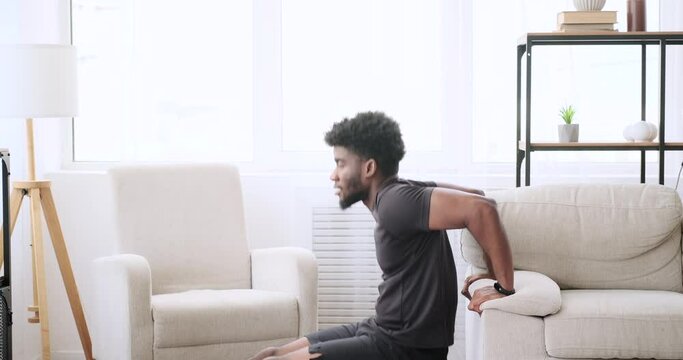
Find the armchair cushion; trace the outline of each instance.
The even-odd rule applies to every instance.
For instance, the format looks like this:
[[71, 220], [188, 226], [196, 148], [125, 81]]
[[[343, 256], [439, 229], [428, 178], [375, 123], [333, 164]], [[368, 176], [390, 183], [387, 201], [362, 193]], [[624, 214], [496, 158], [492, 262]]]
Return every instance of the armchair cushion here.
[[[562, 303], [559, 286], [550, 278], [542, 274], [529, 271], [515, 271], [514, 276], [516, 293], [513, 295], [488, 301], [482, 304], [481, 310], [495, 309], [510, 313], [521, 315], [542, 316], [557, 313], [560, 309]], [[489, 279], [485, 279], [476, 282], [470, 286], [470, 292], [473, 294], [475, 290], [488, 285], [493, 285], [494, 281]]]
[[294, 338], [298, 335], [299, 321], [296, 296], [280, 292], [256, 290], [234, 289], [236, 290], [192, 290], [180, 293], [156, 295], [152, 297], [155, 348], [163, 348], [245, 342], [271, 339]]
[[545, 318], [545, 330], [546, 348], [549, 355], [562, 358], [637, 358], [683, 359], [683, 294], [664, 291], [630, 290], [562, 290], [562, 309], [556, 314]]

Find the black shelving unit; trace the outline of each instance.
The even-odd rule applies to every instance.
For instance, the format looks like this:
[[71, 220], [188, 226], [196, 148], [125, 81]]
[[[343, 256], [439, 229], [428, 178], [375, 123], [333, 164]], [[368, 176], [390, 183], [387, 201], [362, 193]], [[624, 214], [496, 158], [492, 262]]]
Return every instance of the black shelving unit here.
[[0, 149], [0, 156], [2, 180], [2, 239], [3, 259], [3, 271], [0, 277], [0, 360], [12, 360], [12, 312], [11, 289], [11, 253], [9, 203], [9, 177], [10, 173], [9, 160], [10, 155], [8, 149]]
[[[645, 183], [645, 151], [659, 151], [659, 183], [664, 184], [664, 155], [666, 150], [683, 150], [683, 142], [665, 142], [665, 118], [666, 50], [668, 45], [683, 45], [683, 32], [596, 32], [594, 33], [528, 33], [521, 39], [517, 46], [517, 113], [516, 150], [516, 186], [521, 187], [521, 168], [523, 160], [525, 164], [525, 186], [530, 185], [531, 153], [535, 151], [641, 151], [641, 166], [640, 177], [641, 183]], [[565, 45], [641, 45], [641, 119], [645, 119], [646, 89], [646, 53], [648, 44], [657, 46], [660, 53], [659, 78], [659, 132], [658, 141], [646, 143], [641, 142], [549, 143], [537, 143], [531, 141], [531, 86], [532, 50], [534, 46], [562, 46]], [[521, 139], [522, 99], [522, 60], [526, 54], [525, 109], [525, 140]]]

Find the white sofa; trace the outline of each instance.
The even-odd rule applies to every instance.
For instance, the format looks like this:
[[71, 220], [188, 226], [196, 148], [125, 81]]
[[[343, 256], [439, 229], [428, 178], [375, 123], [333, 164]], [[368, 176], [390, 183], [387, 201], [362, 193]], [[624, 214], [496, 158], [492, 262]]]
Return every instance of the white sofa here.
[[240, 180], [237, 169], [231, 165], [208, 165], [155, 165], [123, 166], [111, 169], [108, 173], [111, 182], [118, 246], [117, 254], [96, 259], [94, 264], [96, 281], [96, 322], [95, 357], [101, 360], [227, 359], [244, 360], [266, 346], [283, 344], [317, 329], [317, 263], [311, 251], [297, 248], [280, 248], [249, 250], [247, 246]]
[[[585, 184], [535, 186], [490, 193], [495, 200], [512, 248], [517, 294], [485, 303], [482, 317], [470, 311], [466, 317], [467, 359], [571, 359], [634, 358], [683, 359], [683, 278], [681, 244], [681, 200], [673, 189], [658, 185], [624, 184], [618, 185]], [[481, 249], [468, 231], [462, 231], [462, 251], [472, 273], [486, 272]], [[477, 281], [472, 291], [493, 281]]]

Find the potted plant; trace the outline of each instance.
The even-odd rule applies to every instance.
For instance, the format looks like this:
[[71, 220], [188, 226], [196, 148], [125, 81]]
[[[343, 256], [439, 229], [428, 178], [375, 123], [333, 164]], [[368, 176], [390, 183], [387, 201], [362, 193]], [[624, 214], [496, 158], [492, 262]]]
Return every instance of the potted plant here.
[[558, 134], [560, 143], [573, 142], [578, 142], [579, 128], [579, 124], [573, 123], [573, 119], [576, 113], [576, 112], [572, 105], [561, 107], [559, 115], [565, 123], [558, 125]]

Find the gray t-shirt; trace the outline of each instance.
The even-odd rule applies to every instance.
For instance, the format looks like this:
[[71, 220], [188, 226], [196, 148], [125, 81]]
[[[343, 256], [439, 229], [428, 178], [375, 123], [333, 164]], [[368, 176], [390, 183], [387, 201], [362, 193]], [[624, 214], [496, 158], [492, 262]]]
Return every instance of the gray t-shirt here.
[[453, 344], [454, 325], [457, 302], [457, 276], [451, 247], [445, 231], [430, 231], [428, 226], [431, 195], [436, 184], [432, 182], [423, 182], [391, 178], [382, 184], [377, 195], [375, 207], [372, 213], [377, 223], [375, 230], [375, 239], [377, 260], [383, 273], [383, 281], [379, 286], [379, 295], [376, 305], [376, 321], [382, 331], [396, 342], [406, 346], [422, 348], [446, 347]]

